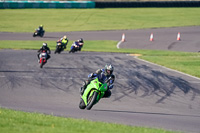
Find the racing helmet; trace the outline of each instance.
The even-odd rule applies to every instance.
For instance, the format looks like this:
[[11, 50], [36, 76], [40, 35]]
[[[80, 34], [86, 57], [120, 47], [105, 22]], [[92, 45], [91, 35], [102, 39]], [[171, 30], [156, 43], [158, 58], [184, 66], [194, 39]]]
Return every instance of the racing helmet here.
[[47, 47], [47, 43], [43, 43], [43, 47]]
[[63, 39], [67, 39], [67, 38], [66, 34], [64, 37], [63, 35]]
[[110, 64], [106, 64], [105, 67], [105, 71], [107, 75], [111, 75], [113, 73], [114, 69], [114, 67]]
[[78, 42], [83, 43], [83, 39], [81, 37], [78, 41]]
[[40, 27], [43, 27], [43, 25], [40, 25]]

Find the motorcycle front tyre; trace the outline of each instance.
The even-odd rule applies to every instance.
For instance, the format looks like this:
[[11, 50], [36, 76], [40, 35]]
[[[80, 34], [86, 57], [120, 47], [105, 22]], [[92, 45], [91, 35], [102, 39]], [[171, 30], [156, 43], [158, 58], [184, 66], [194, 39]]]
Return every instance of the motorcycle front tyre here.
[[36, 34], [34, 32], [33, 37], [36, 37]]
[[[87, 110], [90, 110], [92, 108], [96, 101], [98, 95], [99, 94], [95, 91], [92, 96], [88, 98], [88, 105], [86, 107]], [[90, 100], [90, 98], [91, 98], [91, 99]]]
[[44, 64], [43, 59], [42, 60], [40, 66], [40, 68], [42, 68]]
[[54, 53], [54, 54], [58, 53], [58, 49], [57, 47]]
[[79, 105], [80, 110], [81, 109], [85, 109], [86, 107], [86, 106], [82, 98], [81, 99]]

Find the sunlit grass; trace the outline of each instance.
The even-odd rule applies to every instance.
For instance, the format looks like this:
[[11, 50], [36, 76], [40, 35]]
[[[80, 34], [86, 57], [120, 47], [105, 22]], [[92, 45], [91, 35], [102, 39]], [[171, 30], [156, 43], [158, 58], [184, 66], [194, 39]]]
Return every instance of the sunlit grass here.
[[16, 111], [13, 110], [0, 108], [0, 131], [3, 133], [63, 133], [109, 133], [161, 133], [173, 133], [172, 131], [168, 131], [161, 129], [157, 129], [140, 127], [136, 127], [117, 124], [112, 124], [101, 122], [94, 122], [82, 119], [78, 119], [68, 118], [58, 117], [50, 115], [46, 115], [37, 113], [30, 113], [26, 112]]
[[103, 30], [111, 30], [134, 29], [152, 28], [167, 27], [192, 26], [200, 25], [200, 17], [196, 17], [200, 15], [200, 8], [107, 8], [103, 9], [0, 9], [0, 31], [7, 32], [33, 32], [35, 28], [37, 28], [40, 24], [44, 24], [44, 29], [48, 32], [55, 32], [80, 31]]

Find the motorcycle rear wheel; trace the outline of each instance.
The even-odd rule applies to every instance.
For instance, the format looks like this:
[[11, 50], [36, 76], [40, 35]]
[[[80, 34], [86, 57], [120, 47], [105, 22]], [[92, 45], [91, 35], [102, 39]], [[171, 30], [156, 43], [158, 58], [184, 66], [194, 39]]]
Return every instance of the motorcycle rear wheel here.
[[44, 33], [42, 33], [41, 32], [40, 37], [43, 37], [44, 35]]

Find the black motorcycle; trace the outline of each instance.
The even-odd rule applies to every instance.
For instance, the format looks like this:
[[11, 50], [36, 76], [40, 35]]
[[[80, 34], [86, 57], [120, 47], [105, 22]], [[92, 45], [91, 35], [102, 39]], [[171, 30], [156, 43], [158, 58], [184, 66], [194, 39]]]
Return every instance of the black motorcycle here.
[[57, 42], [56, 49], [54, 53], [54, 54], [58, 53], [59, 54], [64, 50], [63, 46], [61, 42]]
[[39, 36], [42, 37], [44, 36], [45, 30], [41, 31], [40, 31], [36, 29], [34, 33], [33, 32], [33, 37]]

